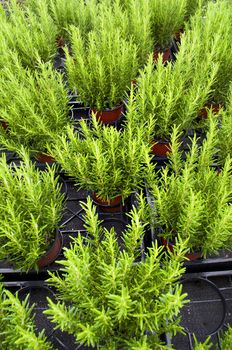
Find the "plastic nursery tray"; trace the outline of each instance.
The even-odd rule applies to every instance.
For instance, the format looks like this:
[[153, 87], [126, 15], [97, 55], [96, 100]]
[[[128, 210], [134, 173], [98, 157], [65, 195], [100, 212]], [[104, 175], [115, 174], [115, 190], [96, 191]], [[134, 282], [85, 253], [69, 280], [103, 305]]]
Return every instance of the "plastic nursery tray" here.
[[[187, 261], [184, 263], [186, 268], [186, 272], [196, 272], [207, 271], [232, 270], [232, 250], [220, 250], [217, 255], [212, 255], [205, 259], [200, 259], [192, 261]], [[159, 244], [162, 245], [160, 238], [160, 229], [155, 228], [154, 219], [152, 219], [150, 223], [150, 233], [151, 241], [158, 241]], [[155, 204], [153, 199], [149, 193], [149, 192], [146, 188], [146, 195], [147, 201], [155, 217]]]
[[194, 346], [193, 333], [198, 341], [204, 342], [209, 335], [213, 345], [212, 350], [223, 350], [220, 345], [220, 338], [226, 330], [229, 324], [232, 325], [232, 270], [227, 271], [220, 271], [196, 273], [186, 274], [182, 280], [183, 288], [183, 292], [188, 293], [188, 297], [189, 303], [184, 306], [181, 311], [181, 324], [185, 330], [185, 334], [179, 334], [171, 339], [170, 336], [167, 336], [167, 344], [173, 344], [174, 349], [179, 350], [193, 350]]
[[37, 280], [31, 281], [21, 280], [23, 281], [4, 282], [5, 287], [13, 293], [18, 292], [19, 298], [22, 302], [29, 293], [29, 302], [30, 306], [33, 305], [34, 322], [36, 327], [36, 331], [40, 332], [44, 329], [45, 334], [48, 340], [53, 346], [55, 350], [90, 350], [89, 348], [76, 344], [74, 336], [62, 331], [53, 329], [55, 325], [42, 312], [48, 308], [47, 297], [48, 297], [54, 301], [56, 300], [56, 296], [54, 290], [49, 287], [45, 282], [41, 280]]
[[[77, 237], [79, 232], [85, 237], [87, 233], [84, 227], [84, 211], [81, 206], [81, 202], [85, 202], [90, 193], [82, 190], [77, 190], [74, 180], [60, 173], [60, 180], [62, 183], [62, 191], [66, 193], [66, 205], [60, 225], [59, 231], [62, 237], [63, 243], [63, 247], [69, 248], [73, 237]], [[102, 222], [102, 226], [108, 229], [114, 227], [120, 245], [120, 238], [122, 231], [124, 231], [130, 220], [127, 214], [131, 209], [134, 204], [136, 207], [136, 195], [132, 194], [124, 204], [120, 212], [114, 213], [106, 213], [102, 211], [97, 207], [99, 218]], [[25, 278], [25, 273], [15, 270], [5, 262], [1, 261], [0, 264], [0, 272], [6, 281], [20, 280]], [[62, 266], [56, 263], [54, 263], [45, 268], [41, 269], [38, 273], [31, 271], [26, 274], [28, 280], [36, 278], [35, 276], [40, 276], [41, 280], [47, 278], [48, 274], [48, 270], [53, 271], [57, 271]], [[57, 261], [63, 259], [63, 249], [57, 259]]]

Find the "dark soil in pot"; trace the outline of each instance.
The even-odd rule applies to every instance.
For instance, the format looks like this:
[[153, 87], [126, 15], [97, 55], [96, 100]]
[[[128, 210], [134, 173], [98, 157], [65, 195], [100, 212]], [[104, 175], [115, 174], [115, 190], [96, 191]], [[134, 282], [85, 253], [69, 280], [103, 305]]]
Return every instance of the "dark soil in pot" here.
[[156, 48], [154, 49], [153, 58], [155, 64], [156, 64], [158, 60], [159, 54], [162, 54], [162, 60], [163, 64], [167, 63], [171, 58], [171, 49], [169, 48], [162, 49]]

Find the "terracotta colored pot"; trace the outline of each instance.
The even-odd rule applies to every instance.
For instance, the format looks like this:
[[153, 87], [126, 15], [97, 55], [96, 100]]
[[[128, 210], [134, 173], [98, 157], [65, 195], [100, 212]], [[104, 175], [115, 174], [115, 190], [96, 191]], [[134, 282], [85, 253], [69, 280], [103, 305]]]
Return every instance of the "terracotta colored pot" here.
[[103, 124], [107, 124], [112, 123], [118, 120], [123, 112], [124, 110], [124, 106], [125, 105], [121, 104], [112, 109], [100, 111], [97, 111], [95, 108], [91, 109], [91, 113], [92, 111], [96, 116], [97, 120], [101, 121]]
[[[188, 261], [192, 261], [197, 260], [202, 258], [202, 254], [199, 252], [191, 252], [187, 254], [186, 253], [186, 257], [190, 260]], [[173, 252], [173, 248], [174, 244], [165, 239], [166, 238], [161, 237], [161, 241], [163, 245], [163, 247], [164, 245], [166, 249], [167, 248], [172, 252]]]
[[62, 238], [61, 234], [57, 232], [55, 239], [52, 245], [48, 251], [42, 256], [38, 259], [37, 264], [39, 268], [45, 267], [45, 266], [49, 265], [54, 262], [60, 253], [60, 252], [62, 248]]
[[204, 107], [200, 109], [199, 114], [198, 112], [198, 117], [200, 117], [202, 119], [206, 119], [208, 118], [208, 114], [209, 110], [212, 110], [212, 113], [215, 115], [219, 113], [220, 111], [221, 105], [213, 103], [206, 103]]
[[167, 157], [168, 154], [171, 150], [171, 146], [169, 142], [165, 141], [157, 141], [156, 143], [152, 145], [152, 153], [157, 156], [163, 157]]
[[162, 58], [163, 64], [164, 64], [169, 61], [171, 56], [171, 52], [170, 48], [166, 48], [162, 50], [161, 50], [157, 48], [155, 48], [154, 51], [153, 55], [153, 59], [155, 64], [157, 63], [159, 54], [162, 54]]
[[55, 159], [51, 156], [44, 153], [40, 153], [35, 156], [35, 157], [39, 162], [44, 163], [51, 164], [55, 162]]
[[92, 195], [92, 198], [95, 204], [97, 204], [101, 209], [104, 212], [112, 213], [119, 212], [122, 210], [122, 196], [120, 195], [108, 201], [103, 200], [103, 199], [96, 195], [95, 191]]

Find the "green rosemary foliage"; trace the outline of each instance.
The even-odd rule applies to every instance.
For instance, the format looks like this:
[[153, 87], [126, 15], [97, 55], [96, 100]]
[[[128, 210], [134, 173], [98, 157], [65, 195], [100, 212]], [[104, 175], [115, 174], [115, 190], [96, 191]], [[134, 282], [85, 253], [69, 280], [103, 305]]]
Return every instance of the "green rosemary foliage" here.
[[186, 157], [186, 162], [181, 157], [181, 153], [178, 149], [180, 136], [175, 127], [172, 137], [172, 151], [169, 156], [171, 164], [160, 172], [160, 178], [158, 178], [150, 184], [152, 196], [154, 197], [156, 212], [150, 215], [154, 215], [155, 226], [162, 229], [161, 235], [172, 242], [178, 233], [183, 240], [189, 238], [188, 245], [191, 251], [201, 251], [205, 256], [210, 253], [217, 253], [219, 249], [226, 248], [231, 249], [232, 233], [232, 207], [230, 203], [232, 196], [232, 180], [231, 176], [232, 164], [232, 159], [227, 158], [225, 164], [220, 173], [216, 172], [212, 167], [214, 156], [217, 150], [217, 121], [210, 117], [210, 124], [206, 139], [205, 139], [201, 148], [198, 144], [195, 136], [193, 139], [189, 152]]
[[49, 167], [45, 172], [39, 171], [29, 159], [29, 157], [22, 149], [21, 154], [23, 161], [20, 167], [7, 165], [6, 158], [4, 154], [0, 160], [0, 195], [1, 199], [0, 208], [0, 258], [13, 263], [15, 267], [24, 270], [28, 270], [32, 268], [37, 269], [37, 261], [50, 247], [56, 235], [55, 231], [59, 224], [61, 217], [64, 197], [60, 192], [60, 187], [58, 180], [55, 176], [55, 168]]
[[136, 78], [138, 69], [137, 46], [131, 41], [127, 41], [121, 36], [119, 28], [111, 28], [110, 32], [102, 28], [90, 32], [87, 36], [87, 40], [84, 39], [79, 29], [71, 26], [72, 48], [72, 56], [66, 50], [67, 56], [67, 70], [70, 87], [77, 90], [81, 100], [87, 105], [98, 110], [102, 110], [114, 107], [123, 100], [125, 94], [132, 80]]
[[[204, 343], [200, 342], [199, 343], [194, 335], [194, 340], [195, 344], [194, 346], [194, 350], [210, 350], [212, 349], [212, 345], [211, 338], [209, 337], [206, 339]], [[225, 347], [223, 347], [221, 348], [224, 350], [227, 350], [223, 348]]]
[[74, 335], [78, 343], [107, 350], [112, 349], [140, 349], [149, 350], [154, 348], [158, 350], [171, 349], [161, 342], [159, 336], [166, 331], [175, 333], [180, 330], [178, 313], [184, 302], [186, 294], [182, 294], [182, 288], [177, 282], [184, 270], [181, 263], [185, 251], [183, 242], [177, 246], [171, 260], [164, 256], [162, 249], [156, 245], [149, 249], [149, 253], [142, 262], [134, 263], [139, 253], [142, 240], [144, 235], [145, 225], [140, 218], [144, 216], [143, 210], [133, 208], [130, 214], [131, 222], [122, 235], [123, 249], [119, 248], [116, 234], [113, 228], [109, 231], [101, 227], [95, 208], [88, 197], [87, 203], [82, 205], [85, 210], [85, 226], [89, 234], [87, 239], [80, 235], [75, 239], [71, 248], [65, 250], [65, 260], [60, 262], [62, 265], [63, 277], [51, 273], [48, 282], [57, 289], [60, 301], [56, 304], [49, 300], [49, 309], [44, 312], [51, 317], [52, 322], [56, 323], [56, 327], [66, 331]]
[[184, 20], [186, 3], [186, 0], [150, 0], [150, 5], [152, 13], [152, 29], [154, 40], [155, 46], [161, 49], [165, 48], [170, 47], [172, 39], [175, 33], [175, 32], [179, 30]]
[[215, 2], [209, 2], [204, 12], [198, 11], [191, 19], [190, 24], [192, 40], [198, 38], [200, 45], [201, 55], [199, 59], [204, 62], [206, 54], [214, 48], [215, 52], [212, 62], [217, 63], [219, 67], [215, 82], [212, 87], [212, 92], [210, 97], [210, 101], [214, 101], [216, 103], [224, 104], [226, 98], [228, 94], [229, 85], [232, 80], [232, 11], [231, 2], [226, 0], [222, 1], [219, 0]]
[[144, 142], [144, 132], [141, 127], [136, 130], [128, 125], [123, 131], [119, 131], [115, 128], [102, 125], [96, 120], [94, 115], [92, 119], [92, 123], [89, 127], [84, 119], [80, 123], [80, 130], [77, 134], [71, 126], [67, 128], [67, 136], [64, 134], [55, 139], [53, 145], [49, 146], [49, 151], [61, 165], [64, 170], [71, 176], [75, 178], [77, 185], [85, 189], [96, 192], [99, 197], [108, 200], [120, 195], [124, 198], [127, 197], [141, 185], [146, 171], [145, 164], [145, 160], [149, 155], [150, 146]]
[[69, 40], [68, 30], [67, 30], [70, 25], [73, 25], [79, 28], [82, 34], [82, 35], [86, 35], [92, 29], [93, 25], [93, 20], [96, 15], [95, 10], [96, 12], [97, 6], [97, 0], [88, 0], [88, 3], [84, 0], [71, 0], [67, 1], [59, 0], [46, 0], [49, 4], [49, 9], [52, 17], [58, 29], [59, 36], [63, 36], [67, 40]]
[[0, 84], [1, 88], [0, 97], [0, 118], [8, 124], [8, 128], [5, 131], [1, 126], [0, 131], [0, 142], [9, 149], [17, 152], [22, 145], [32, 152], [46, 152], [46, 143], [52, 142], [54, 136], [62, 133], [64, 128], [69, 122], [68, 113], [69, 109], [68, 104], [68, 91], [63, 81], [61, 74], [53, 70], [52, 65], [41, 63], [36, 71], [23, 70], [22, 66], [19, 75], [15, 77], [15, 72], [8, 68], [2, 72], [5, 78], [1, 80]]
[[36, 332], [35, 325], [33, 321], [34, 317], [32, 313], [33, 313], [33, 305], [31, 308], [29, 305], [28, 298], [21, 302], [16, 293], [16, 297], [9, 291], [4, 288], [2, 283], [0, 283], [0, 349], [3, 350], [47, 350], [51, 350], [54, 348], [47, 342], [46, 337], [43, 331], [38, 334]]
[[224, 350], [229, 350], [231, 349], [232, 339], [232, 327], [228, 325], [228, 329], [227, 330], [224, 334], [222, 338], [220, 339], [221, 349]]
[[220, 127], [218, 135], [219, 141], [219, 160], [223, 165], [225, 161], [228, 156], [232, 159], [232, 137], [231, 139], [232, 131], [232, 85], [231, 83], [230, 90], [225, 110], [221, 110], [220, 116], [221, 120]]
[[137, 123], [144, 122], [149, 115], [153, 115], [155, 122], [154, 136], [158, 138], [169, 138], [174, 124], [178, 125], [181, 131], [194, 125], [193, 122], [196, 118], [197, 112], [205, 103], [211, 91], [211, 87], [215, 80], [215, 76], [217, 71], [217, 65], [212, 64], [212, 60], [213, 52], [208, 54], [204, 62], [196, 62], [195, 57], [196, 53], [194, 48], [198, 46], [198, 42], [187, 42], [183, 40], [177, 59], [174, 66], [170, 63], [164, 66], [160, 57], [154, 70], [153, 57], [151, 56], [145, 68], [138, 79], [137, 101], [138, 117]]
[[8, 50], [17, 52], [24, 67], [35, 69], [39, 61], [48, 62], [55, 56], [57, 48], [56, 47], [56, 42], [57, 30], [51, 17], [48, 12], [48, 7], [45, 0], [37, 0], [36, 12], [28, 7], [23, 7], [15, 0], [11, 0], [8, 5], [8, 15], [1, 15], [1, 21], [0, 36], [6, 40], [8, 46]]
[[112, 31], [112, 28], [118, 28], [123, 38], [129, 42], [132, 40], [137, 46], [137, 55], [140, 67], [143, 67], [147, 60], [149, 55], [153, 50], [154, 42], [151, 29], [151, 9], [149, 1], [129, 0], [122, 4], [121, 0], [104, 0], [99, 3], [98, 10], [98, 15], [94, 17], [94, 26], [95, 30], [101, 29], [107, 31]]

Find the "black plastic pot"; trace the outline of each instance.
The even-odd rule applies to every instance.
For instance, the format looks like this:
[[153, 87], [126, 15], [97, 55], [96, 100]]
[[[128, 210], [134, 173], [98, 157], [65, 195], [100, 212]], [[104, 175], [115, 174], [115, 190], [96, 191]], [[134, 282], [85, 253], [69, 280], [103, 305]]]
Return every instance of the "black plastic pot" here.
[[48, 305], [47, 298], [48, 297], [54, 301], [56, 300], [56, 296], [54, 291], [42, 280], [36, 280], [32, 281], [10, 282], [5, 282], [5, 287], [9, 290], [14, 293], [17, 291], [19, 299], [23, 301], [29, 293], [29, 304], [31, 307], [34, 303], [33, 312], [35, 325], [38, 332], [44, 330], [46, 336], [48, 341], [53, 345], [54, 349], [59, 350], [91, 350], [88, 348], [77, 344], [74, 337], [68, 333], [57, 330], [54, 329], [54, 325], [49, 319], [43, 312], [47, 309]]
[[208, 272], [190, 274], [186, 274], [182, 280], [183, 288], [183, 292], [188, 293], [188, 298], [190, 301], [187, 305], [182, 308], [181, 313], [182, 322], [181, 323], [185, 330], [185, 335], [179, 334], [172, 338], [167, 335], [167, 341], [173, 344], [176, 350], [194, 350], [194, 344], [193, 335], [195, 335], [198, 341], [204, 342], [209, 335], [214, 347], [211, 349], [221, 349], [220, 344], [220, 338], [227, 328], [227, 324], [232, 324], [232, 304], [231, 306], [232, 294], [231, 282], [232, 280], [232, 270], [228, 271]]

